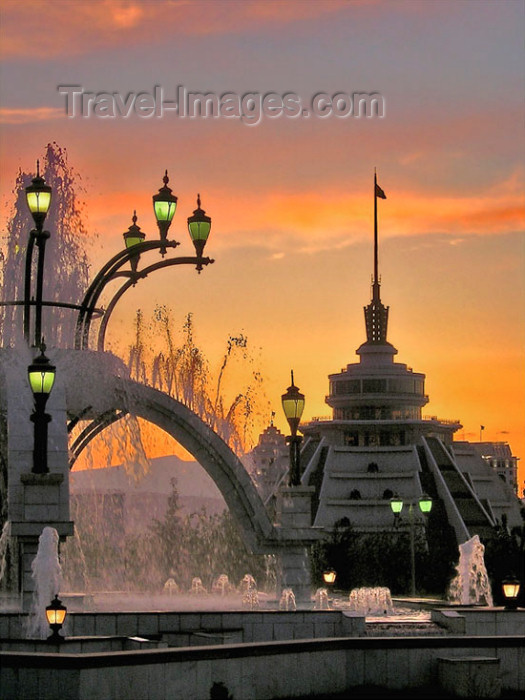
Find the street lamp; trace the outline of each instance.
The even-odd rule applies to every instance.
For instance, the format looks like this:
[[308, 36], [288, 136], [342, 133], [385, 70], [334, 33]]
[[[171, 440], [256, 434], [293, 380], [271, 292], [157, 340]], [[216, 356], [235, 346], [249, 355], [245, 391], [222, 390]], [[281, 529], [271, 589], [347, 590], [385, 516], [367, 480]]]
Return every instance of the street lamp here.
[[505, 609], [508, 610], [516, 610], [517, 608], [518, 598], [521, 585], [519, 580], [513, 574], [502, 581], [502, 588], [504, 597], [506, 602]]
[[[169, 179], [166, 169], [163, 181], [163, 185], [152, 198], [154, 211], [160, 235], [159, 240], [146, 241], [144, 233], [137, 224], [136, 211], [133, 216], [132, 224], [124, 234], [125, 248], [103, 265], [89, 286], [81, 304], [59, 301], [42, 301], [42, 295], [45, 249], [46, 242], [50, 235], [43, 227], [52, 199], [52, 190], [40, 175], [39, 164], [37, 160], [37, 175], [26, 189], [27, 204], [35, 223], [35, 228], [30, 231], [25, 263], [24, 294], [23, 300], [0, 301], [0, 306], [12, 306], [23, 305], [23, 318], [24, 336], [27, 343], [39, 348], [42, 343], [42, 306], [71, 309], [78, 312], [74, 345], [75, 349], [90, 349], [90, 329], [93, 318], [101, 318], [98, 334], [97, 349], [103, 351], [107, 324], [117, 302], [129, 288], [155, 271], [169, 266], [193, 264], [200, 273], [204, 267], [215, 261], [202, 255], [211, 230], [211, 219], [201, 207], [200, 194], [197, 198], [197, 208], [188, 219], [188, 230], [196, 251], [196, 256], [179, 256], [159, 261], [139, 270], [138, 265], [142, 255], [158, 249], [163, 258], [169, 248], [176, 248], [180, 243], [166, 238], [177, 207], [177, 198], [168, 185]], [[124, 282], [104, 309], [96, 306], [106, 286], [116, 278], [124, 278]], [[32, 264], [35, 243], [38, 249], [36, 292], [32, 295]], [[35, 305], [34, 337], [30, 339], [31, 309]], [[128, 262], [132, 269], [124, 269]]]
[[[127, 231], [123, 233], [126, 249], [130, 249], [138, 245], [144, 241], [146, 237], [146, 235], [137, 224], [137, 219], [136, 210], [133, 211], [132, 224]], [[138, 252], [130, 257], [130, 264], [133, 272], [136, 272], [141, 253]]]
[[304, 410], [305, 402], [305, 397], [294, 384], [293, 369], [291, 372], [291, 385], [282, 396], [282, 407], [290, 427], [291, 435], [285, 439], [290, 446], [290, 461], [289, 486], [296, 486], [300, 485], [300, 446], [303, 438], [296, 433]]
[[59, 631], [63, 626], [67, 613], [67, 608], [63, 604], [56, 594], [51, 604], [46, 607], [46, 619], [53, 633], [46, 640], [53, 643], [60, 643], [64, 641], [64, 637], [59, 634]]
[[[198, 259], [201, 257], [211, 229], [211, 219], [201, 207], [200, 193], [197, 196], [197, 208], [189, 218], [187, 219], [190, 236], [194, 244]], [[197, 269], [200, 271], [199, 266]]]
[[52, 195], [52, 188], [45, 184], [45, 180], [40, 176], [39, 169], [39, 160], [37, 160], [37, 173], [36, 177], [32, 179], [32, 184], [25, 188], [26, 192], [26, 201], [35, 223], [38, 232], [42, 231], [44, 222], [50, 206]]
[[[154, 211], [160, 234], [161, 241], [165, 243], [167, 239], [167, 234], [176, 210], [178, 198], [172, 192], [168, 185], [169, 179], [167, 169], [163, 179], [163, 187], [160, 188], [158, 193], [152, 196]], [[160, 250], [163, 257], [166, 253], [166, 249], [163, 245]]]
[[24, 287], [24, 337], [29, 344], [31, 293], [31, 273], [34, 244], [36, 243], [38, 249], [36, 291], [35, 298], [35, 331], [34, 346], [39, 347], [42, 341], [41, 334], [42, 302], [42, 296], [43, 276], [46, 242], [50, 235], [48, 231], [42, 229], [50, 206], [52, 195], [52, 188], [46, 184], [39, 171], [39, 163], [37, 159], [37, 173], [31, 184], [26, 188], [26, 198], [27, 204], [34, 221], [36, 228], [31, 230], [26, 253]]
[[[410, 543], [411, 565], [411, 593], [412, 597], [416, 597], [415, 557], [415, 536], [414, 505], [417, 503], [421, 512], [425, 515], [431, 511], [433, 502], [431, 498], [423, 494], [417, 501], [410, 500], [405, 502], [408, 506], [409, 512]], [[401, 512], [405, 503], [400, 497], [396, 495], [390, 501], [390, 505], [395, 518], [395, 524], [400, 518]]]
[[332, 586], [335, 582], [336, 578], [336, 574], [335, 570], [331, 569], [323, 572], [323, 579], [326, 584]]
[[45, 345], [41, 344], [41, 353], [28, 368], [28, 377], [35, 403], [35, 409], [30, 418], [34, 425], [33, 473], [48, 473], [47, 458], [47, 448], [48, 424], [52, 417], [45, 412], [46, 403], [54, 384], [56, 368], [44, 354]]
[[[214, 262], [210, 257], [203, 257], [204, 248], [211, 229], [211, 219], [200, 207], [200, 198], [198, 198], [198, 207], [188, 219], [189, 232], [197, 252], [196, 256], [183, 256], [166, 259], [139, 270], [137, 269], [141, 254], [158, 249], [163, 258], [168, 248], [176, 248], [180, 243], [166, 238], [176, 210], [177, 198], [168, 186], [169, 178], [166, 170], [163, 180], [164, 184], [152, 198], [154, 211], [159, 229], [160, 237], [159, 241], [145, 241], [145, 235], [136, 224], [136, 213], [134, 213], [132, 226], [124, 233], [126, 248], [115, 256], [103, 266], [89, 287], [79, 308], [75, 344], [76, 349], [88, 349], [90, 328], [92, 317], [103, 316], [99, 329], [97, 346], [100, 351], [104, 350], [105, 333], [109, 319], [117, 302], [130, 286], [134, 286], [138, 280], [147, 277], [150, 273], [168, 266], [187, 264], [195, 264], [199, 274], [204, 266]], [[124, 278], [125, 281], [115, 294], [104, 310], [96, 307], [101, 294], [108, 283], [117, 278]], [[128, 261], [132, 270], [123, 269]]]

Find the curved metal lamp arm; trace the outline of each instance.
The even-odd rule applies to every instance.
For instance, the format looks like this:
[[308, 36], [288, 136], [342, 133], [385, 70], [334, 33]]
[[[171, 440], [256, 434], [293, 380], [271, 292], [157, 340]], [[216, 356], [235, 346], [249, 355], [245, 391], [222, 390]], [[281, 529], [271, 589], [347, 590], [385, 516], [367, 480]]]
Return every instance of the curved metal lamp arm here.
[[81, 453], [88, 443], [108, 426], [121, 419], [127, 414], [127, 411], [119, 411], [116, 409], [110, 409], [97, 417], [85, 428], [75, 440], [71, 447], [71, 451], [72, 455], [69, 461], [69, 468], [71, 469]]
[[108, 261], [101, 269], [89, 287], [85, 295], [78, 315], [75, 336], [75, 349], [87, 349], [89, 329], [90, 322], [99, 297], [107, 283], [113, 279], [117, 274], [121, 267], [140, 254], [146, 252], [164, 247], [168, 247], [175, 248], [180, 244], [175, 241], [148, 241], [136, 245], [131, 248], [121, 251]]
[[98, 335], [97, 348], [98, 351], [104, 351], [106, 330], [111, 315], [117, 303], [126, 291], [140, 279], [147, 277], [152, 272], [167, 267], [184, 264], [196, 264], [199, 271], [202, 267], [212, 263], [215, 261], [207, 257], [203, 258], [182, 256], [180, 257], [160, 261], [144, 269], [126, 281], [116, 293], [108, 305], [101, 322]]

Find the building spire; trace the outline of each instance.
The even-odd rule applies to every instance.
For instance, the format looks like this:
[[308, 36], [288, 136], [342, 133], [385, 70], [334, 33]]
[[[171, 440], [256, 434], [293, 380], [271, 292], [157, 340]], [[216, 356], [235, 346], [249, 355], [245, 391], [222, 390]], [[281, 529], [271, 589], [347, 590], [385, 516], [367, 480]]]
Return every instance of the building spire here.
[[380, 287], [378, 267], [378, 234], [377, 211], [377, 198], [386, 199], [386, 195], [382, 189], [377, 183], [377, 176], [375, 168], [374, 171], [374, 265], [372, 289], [372, 299], [370, 304], [364, 309], [367, 338], [367, 343], [381, 344], [386, 343], [388, 318], [388, 313], [389, 307], [385, 307], [382, 303], [380, 297]]

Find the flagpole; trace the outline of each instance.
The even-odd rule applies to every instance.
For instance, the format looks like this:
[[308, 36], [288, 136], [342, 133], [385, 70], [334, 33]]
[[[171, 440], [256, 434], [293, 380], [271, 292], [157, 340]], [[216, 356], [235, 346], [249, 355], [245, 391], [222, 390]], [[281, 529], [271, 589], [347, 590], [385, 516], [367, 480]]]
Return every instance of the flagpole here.
[[374, 167], [374, 281], [374, 289], [378, 281], [378, 236], [377, 213], [377, 179], [376, 170]]

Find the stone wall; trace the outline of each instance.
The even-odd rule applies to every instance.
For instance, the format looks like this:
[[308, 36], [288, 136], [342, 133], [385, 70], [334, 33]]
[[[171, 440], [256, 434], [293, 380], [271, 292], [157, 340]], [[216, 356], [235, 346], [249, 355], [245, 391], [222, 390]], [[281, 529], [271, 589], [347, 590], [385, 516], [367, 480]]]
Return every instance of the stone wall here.
[[470, 657], [498, 658], [502, 688], [514, 691], [525, 691], [525, 650], [522, 637], [359, 638], [301, 640], [175, 649], [117, 652], [109, 654], [32, 654], [0, 652], [0, 696], [5, 700], [23, 699], [28, 700], [106, 700], [128, 698], [147, 700], [166, 700], [176, 698], [187, 700], [207, 700], [213, 683], [222, 683], [235, 700], [275, 700], [288, 697], [343, 692], [358, 686], [376, 686], [394, 689], [422, 688], [438, 683], [439, 658]]

